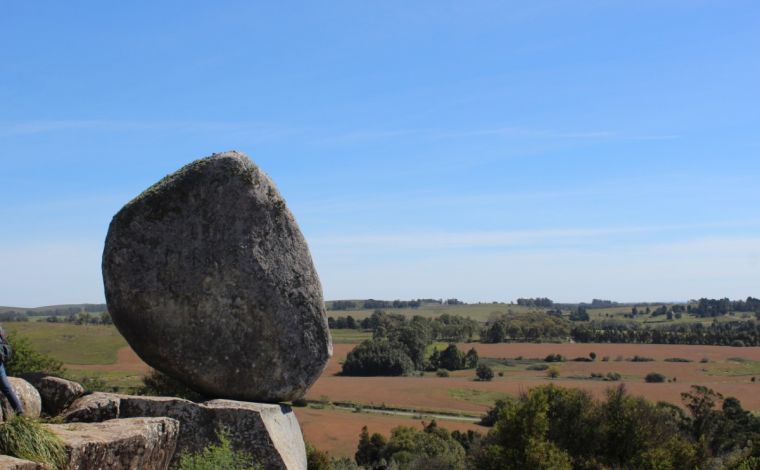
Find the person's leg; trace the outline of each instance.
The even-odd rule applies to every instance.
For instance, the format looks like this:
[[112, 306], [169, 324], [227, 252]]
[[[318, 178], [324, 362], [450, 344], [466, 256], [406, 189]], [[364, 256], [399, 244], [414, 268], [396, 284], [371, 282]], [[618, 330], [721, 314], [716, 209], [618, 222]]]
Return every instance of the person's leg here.
[[4, 364], [0, 363], [0, 390], [8, 399], [11, 405], [15, 412], [19, 415], [23, 415], [24, 413], [23, 407], [16, 394], [12, 388], [7, 376]]

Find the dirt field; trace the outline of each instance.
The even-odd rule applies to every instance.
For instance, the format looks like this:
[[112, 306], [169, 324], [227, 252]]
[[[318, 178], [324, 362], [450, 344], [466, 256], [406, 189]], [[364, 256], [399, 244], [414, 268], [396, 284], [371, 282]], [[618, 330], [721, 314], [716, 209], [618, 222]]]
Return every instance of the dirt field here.
[[[294, 408], [303, 432], [305, 439], [319, 449], [327, 451], [333, 456], [346, 457], [353, 457], [356, 451], [360, 431], [363, 426], [367, 426], [370, 433], [377, 432], [389, 437], [391, 429], [400, 426], [410, 426], [422, 429], [422, 420], [396, 416], [372, 415], [365, 413], [353, 413], [349, 411], [325, 409], [321, 410], [310, 408]], [[448, 421], [438, 420], [439, 425], [447, 429], [465, 431], [470, 429], [483, 433], [489, 429], [474, 424], [460, 423]]]
[[[475, 414], [484, 412], [496, 397], [503, 394], [514, 395], [540, 384], [553, 383], [560, 386], [582, 388], [601, 398], [608, 388], [623, 383], [632, 394], [641, 395], [651, 400], [661, 400], [681, 404], [681, 393], [688, 391], [693, 384], [705, 385], [727, 396], [738, 397], [746, 409], [760, 410], [760, 383], [751, 383], [752, 376], [760, 377], [760, 348], [744, 348], [704, 346], [606, 344], [460, 344], [465, 350], [474, 347], [482, 358], [542, 358], [549, 354], [558, 353], [570, 359], [595, 352], [598, 358], [593, 362], [566, 362], [557, 364], [561, 372], [560, 378], [553, 380], [547, 379], [544, 371], [528, 371], [523, 367], [494, 366], [495, 371], [503, 373], [503, 377], [496, 376], [492, 382], [475, 382], [473, 370], [455, 372], [448, 378], [439, 378], [429, 372], [423, 377], [343, 377], [336, 375], [340, 370], [340, 363], [353, 346], [349, 344], [335, 345], [334, 356], [323, 375], [306, 396], [311, 399], [327, 398], [333, 401], [352, 401], [367, 404], [384, 405], [427, 410], [457, 410]], [[624, 377], [619, 383], [588, 379], [592, 372], [618, 372]], [[650, 372], [659, 372], [675, 382], [647, 384], [642, 378]], [[632, 362], [625, 360], [636, 355], [654, 358], [653, 362]], [[665, 358], [684, 358], [693, 362], [666, 362]], [[606, 355], [610, 361], [601, 361]]]

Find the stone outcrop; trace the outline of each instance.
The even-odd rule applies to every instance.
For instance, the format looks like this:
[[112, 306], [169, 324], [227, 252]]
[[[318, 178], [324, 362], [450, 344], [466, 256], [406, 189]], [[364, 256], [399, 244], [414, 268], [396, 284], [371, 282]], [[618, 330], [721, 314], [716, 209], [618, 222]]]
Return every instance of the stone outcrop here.
[[83, 396], [73, 402], [62, 416], [64, 422], [98, 422], [119, 418], [120, 395], [100, 392], [96, 392], [91, 394]]
[[42, 411], [49, 416], [56, 416], [61, 413], [73, 402], [85, 393], [84, 388], [79, 383], [57, 377], [40, 374], [30, 374], [23, 377], [33, 385], [40, 394], [42, 407]]
[[179, 398], [134, 396], [103, 393], [97, 393], [80, 398], [72, 404], [65, 416], [66, 421], [81, 421], [120, 418], [163, 416], [173, 418], [179, 422], [180, 428], [174, 462], [176, 463], [183, 452], [195, 453], [217, 442], [217, 431], [227, 431], [234, 449], [252, 455], [254, 462], [263, 465], [267, 469], [306, 469], [306, 453], [302, 434], [295, 415], [290, 408], [284, 405], [253, 403], [228, 400], [215, 400], [200, 404]]
[[0, 469], [5, 470], [47, 470], [43, 466], [35, 462], [30, 461], [16, 458], [10, 456], [4, 455], [0, 455]]
[[105, 421], [101, 423], [83, 423], [48, 425], [51, 430], [64, 441], [69, 462], [67, 470], [96, 470], [100, 469], [119, 470], [164, 470], [168, 469], [176, 447], [180, 424], [175, 420], [168, 418], [134, 418]]
[[[41, 412], [41, 398], [39, 392], [30, 383], [23, 379], [15, 377], [8, 377], [9, 381], [14, 391], [21, 402], [26, 416], [35, 418], [40, 416]], [[2, 420], [11, 415], [12, 411], [12, 407], [4, 394], [0, 394], [0, 407], [2, 411]]]
[[306, 243], [294, 219], [269, 177], [241, 153], [229, 152], [198, 160], [161, 180], [123, 207], [112, 219], [103, 254], [103, 272], [108, 309], [116, 326], [143, 361], [207, 396], [261, 402], [287, 401], [301, 397], [320, 375], [333, 351], [323, 303], [321, 286]]

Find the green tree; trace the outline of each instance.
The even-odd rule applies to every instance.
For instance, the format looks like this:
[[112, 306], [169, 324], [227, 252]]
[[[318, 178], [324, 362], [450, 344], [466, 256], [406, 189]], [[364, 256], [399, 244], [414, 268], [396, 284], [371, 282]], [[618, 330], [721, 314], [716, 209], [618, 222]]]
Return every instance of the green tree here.
[[478, 379], [484, 381], [488, 381], [492, 380], [494, 376], [494, 371], [487, 365], [482, 363], [477, 366], [476, 375]]

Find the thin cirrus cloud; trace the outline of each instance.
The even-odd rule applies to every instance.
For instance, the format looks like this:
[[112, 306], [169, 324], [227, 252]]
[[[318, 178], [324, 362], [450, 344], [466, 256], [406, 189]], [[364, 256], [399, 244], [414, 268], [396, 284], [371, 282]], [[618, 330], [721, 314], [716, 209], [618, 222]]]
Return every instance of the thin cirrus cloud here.
[[[437, 250], [459, 248], [483, 248], [516, 247], [529, 248], [534, 245], [542, 248], [586, 245], [596, 248], [605, 240], [623, 236], [661, 235], [667, 232], [682, 233], [678, 246], [715, 252], [734, 251], [739, 247], [746, 252], [754, 247], [756, 251], [760, 251], [759, 239], [736, 236], [731, 236], [720, 238], [703, 238], [697, 243], [682, 234], [698, 230], [732, 228], [746, 226], [748, 222], [725, 222], [727, 223], [613, 227], [548, 229], [539, 230], [487, 231], [453, 232], [416, 232], [385, 234], [364, 234], [312, 237], [309, 242], [318, 249], [327, 248], [342, 250], [353, 248], [369, 249], [367, 248], [396, 250], [408, 249]], [[655, 245], [663, 241], [656, 238], [647, 242]]]

